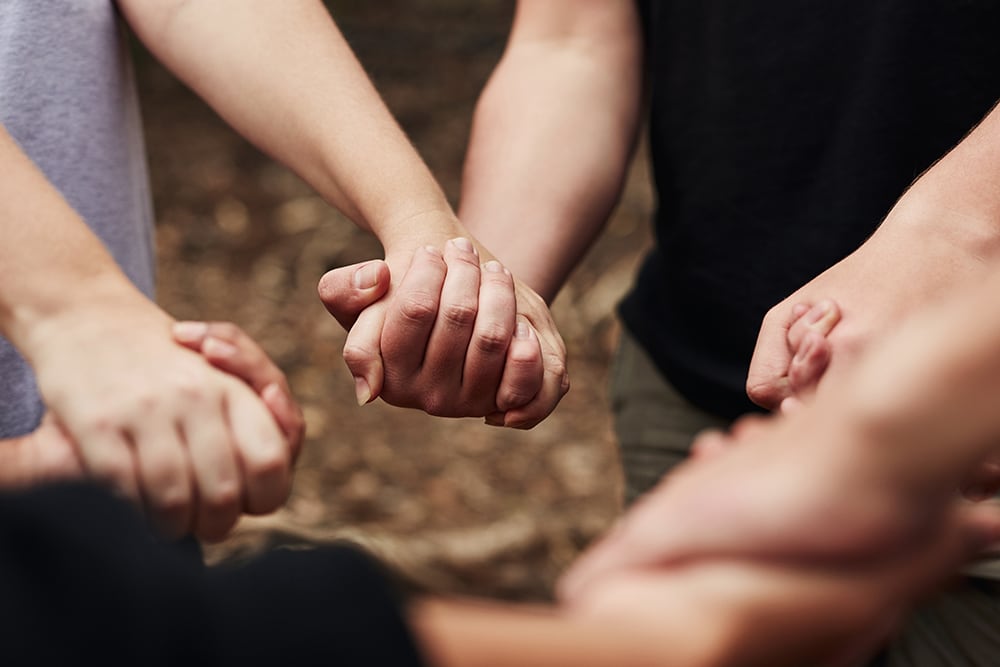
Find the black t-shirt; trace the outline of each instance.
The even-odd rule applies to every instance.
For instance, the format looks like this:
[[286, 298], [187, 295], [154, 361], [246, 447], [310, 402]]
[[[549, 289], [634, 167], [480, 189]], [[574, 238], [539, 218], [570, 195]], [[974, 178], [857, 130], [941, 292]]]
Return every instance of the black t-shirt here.
[[392, 591], [378, 567], [357, 551], [345, 547], [273, 553], [240, 568], [207, 569], [189, 552], [156, 541], [131, 509], [94, 489], [76, 486], [51, 488], [0, 497], [0, 632], [4, 638], [0, 661], [5, 665], [195, 666], [240, 667], [287, 665], [323, 665], [331, 667], [418, 666], [420, 661]]
[[651, 148], [658, 202], [655, 226], [657, 244], [642, 267], [636, 284], [621, 306], [622, 319], [671, 382], [693, 403], [731, 417], [753, 408], [743, 389], [760, 322], [766, 310], [855, 249], [868, 237], [911, 181], [954, 145], [1000, 99], [1000, 3], [993, 0], [652, 0], [640, 3], [646, 30], [647, 74], [651, 95]]

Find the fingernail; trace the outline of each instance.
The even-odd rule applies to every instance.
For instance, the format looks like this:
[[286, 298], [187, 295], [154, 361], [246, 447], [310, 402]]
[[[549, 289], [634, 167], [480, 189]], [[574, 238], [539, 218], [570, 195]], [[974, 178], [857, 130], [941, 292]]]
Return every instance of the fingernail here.
[[371, 399], [371, 389], [365, 378], [361, 376], [355, 376], [355, 386], [357, 402], [359, 406], [365, 406]]
[[832, 302], [828, 300], [823, 300], [814, 306], [807, 318], [807, 324], [814, 324], [821, 320], [832, 308]]
[[487, 271], [493, 273], [500, 273], [503, 269], [501, 263], [495, 260], [490, 260], [484, 264], [483, 268]]
[[377, 264], [366, 264], [358, 269], [354, 274], [352, 278], [352, 284], [355, 289], [368, 289], [373, 287], [377, 284], [378, 278]]
[[202, 350], [206, 356], [215, 357], [231, 357], [236, 355], [238, 351], [236, 347], [228, 342], [215, 338], [209, 337], [204, 342]]
[[440, 257], [442, 256], [441, 250], [436, 247], [431, 245], [426, 245], [428, 246], [424, 246], [424, 250], [428, 253], [435, 256]]
[[458, 237], [460, 238], [451, 239], [450, 243], [460, 250], [467, 252], [476, 253], [475, 247], [469, 239], [462, 237]]
[[531, 337], [531, 328], [524, 320], [519, 320], [516, 325], [515, 333], [515, 337], [519, 339], [527, 339]]
[[208, 329], [207, 323], [194, 321], [181, 321], [173, 324], [172, 331], [174, 336], [178, 341], [185, 342], [197, 342], [205, 335]]

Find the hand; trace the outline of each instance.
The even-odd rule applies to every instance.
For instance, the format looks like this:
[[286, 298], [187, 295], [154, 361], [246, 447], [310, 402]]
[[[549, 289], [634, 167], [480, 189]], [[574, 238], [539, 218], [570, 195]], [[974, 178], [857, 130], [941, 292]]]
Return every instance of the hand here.
[[886, 445], [872, 442], [862, 428], [853, 433], [848, 421], [829, 409], [821, 411], [813, 404], [785, 418], [741, 420], [728, 436], [716, 433], [705, 434], [695, 445], [696, 457], [675, 471], [630, 510], [608, 536], [579, 559], [559, 583], [559, 597], [571, 601], [594, 582], [613, 572], [680, 564], [704, 558], [748, 558], [833, 565], [902, 553], [939, 526], [946, 506], [937, 487], [923, 486], [919, 492], [896, 481], [894, 467], [881, 457]]
[[794, 323], [802, 318], [803, 308], [813, 307], [810, 317], [826, 304], [840, 308], [832, 323], [822, 315], [818, 325], [827, 329], [830, 348], [830, 368], [852, 365], [871, 340], [894, 329], [904, 316], [958, 284], [969, 280], [983, 271], [984, 261], [956, 231], [963, 225], [941, 217], [924, 225], [922, 214], [912, 214], [902, 199], [877, 232], [855, 252], [818, 276], [771, 309], [764, 318], [748, 374], [747, 393], [754, 402], [769, 409], [775, 409], [796, 390], [789, 375], [795, 341], [788, 340]]
[[73, 444], [62, 431], [51, 414], [46, 414], [40, 426], [32, 433], [16, 438], [0, 441], [0, 488], [6, 489], [31, 487], [39, 484], [81, 478], [84, 474], [83, 465]]
[[[360, 404], [379, 396], [391, 404], [419, 408], [438, 416], [486, 416], [488, 423], [529, 429], [548, 414], [569, 387], [564, 368], [565, 350], [543, 301], [520, 284], [496, 260], [488, 260], [481, 268], [477, 249], [461, 238], [445, 244], [444, 254], [426, 246], [411, 254], [390, 255], [387, 261], [401, 281], [388, 298], [359, 314], [366, 299], [386, 292], [387, 266], [370, 263], [330, 271], [320, 282], [320, 295], [328, 309], [349, 332], [344, 356], [356, 379]], [[378, 285], [360, 297], [359, 286]]]
[[236, 325], [228, 322], [178, 322], [173, 325], [172, 331], [175, 341], [200, 354], [215, 367], [237, 377], [247, 383], [258, 395], [268, 408], [287, 439], [293, 462], [298, 458], [305, 432], [305, 423], [301, 409], [294, 399], [285, 376], [259, 345]]
[[171, 336], [171, 319], [138, 293], [118, 287], [96, 291], [87, 303], [49, 318], [32, 333], [29, 357], [35, 367], [42, 395], [62, 430], [75, 442], [86, 473], [145, 507], [152, 519], [170, 536], [192, 532], [206, 539], [222, 538], [243, 511], [260, 514], [274, 510], [285, 500], [290, 489], [291, 457], [288, 445], [265, 406], [244, 383], [213, 367], [199, 355], [176, 344]]
[[977, 554], [1000, 535], [1000, 518], [995, 511], [955, 509], [918, 549], [885, 558], [829, 566], [795, 562], [756, 561], [747, 559], [702, 559], [681, 564], [609, 571], [572, 597], [567, 610], [573, 615], [600, 622], [610, 628], [623, 625], [632, 634], [648, 633], [647, 651], [651, 658], [662, 654], [664, 663], [671, 662], [676, 646], [657, 641], [664, 627], [689, 626], [694, 641], [710, 648], [707, 664], [789, 666], [807, 664], [854, 665], [863, 663], [889, 636], [910, 604]]

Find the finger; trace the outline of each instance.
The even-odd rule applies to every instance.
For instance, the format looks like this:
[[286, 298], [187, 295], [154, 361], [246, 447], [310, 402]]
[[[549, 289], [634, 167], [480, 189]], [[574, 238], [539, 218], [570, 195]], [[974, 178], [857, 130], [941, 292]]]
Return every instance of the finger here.
[[387, 384], [398, 384], [409, 381], [421, 367], [430, 335], [438, 316], [442, 290], [446, 277], [447, 269], [442, 252], [430, 245], [416, 251], [409, 268], [389, 301], [380, 345], [385, 367]]
[[238, 519], [243, 503], [243, 483], [234, 441], [229, 427], [225, 394], [221, 390], [216, 393], [207, 393], [190, 401], [185, 407], [185, 418], [181, 425], [181, 438], [186, 450], [196, 491], [197, 501], [193, 518], [193, 532], [202, 539], [217, 540], [225, 536]]
[[296, 403], [285, 385], [272, 384], [265, 387], [260, 394], [261, 398], [276, 420], [288, 441], [292, 462], [296, 461], [300, 453], [301, 447], [305, 432], [305, 424], [304, 417], [301, 407]]
[[712, 458], [728, 451], [733, 444], [725, 432], [715, 429], [710, 429], [700, 432], [691, 445], [690, 455], [695, 459], [703, 460]]
[[76, 445], [71, 439], [51, 413], [46, 413], [38, 429], [30, 435], [28, 445], [32, 448], [31, 457], [35, 471], [34, 477], [37, 482], [43, 482], [80, 478], [84, 472], [83, 462], [80, 456]]
[[285, 502], [290, 491], [291, 479], [291, 454], [285, 444], [284, 439], [263, 403], [243, 385], [236, 384], [226, 394], [228, 420], [242, 474], [245, 492], [244, 499], [245, 510], [252, 514], [263, 514], [275, 510]]
[[791, 394], [788, 384], [787, 373], [792, 356], [787, 339], [789, 329], [800, 317], [801, 308], [797, 305], [791, 308], [780, 305], [774, 308], [764, 317], [751, 360], [746, 383], [746, 391], [749, 398], [758, 405], [770, 410], [778, 408], [782, 400]]
[[74, 434], [86, 474], [108, 488], [114, 493], [129, 500], [138, 507], [144, 506], [137, 478], [137, 464], [135, 460], [131, 439], [116, 429], [104, 429], [98, 428], [76, 435], [71, 426], [66, 428], [67, 432]]
[[826, 337], [840, 320], [841, 316], [840, 309], [832, 299], [824, 299], [815, 304], [789, 327], [788, 334], [788, 345], [793, 352], [799, 348], [808, 333], [815, 333], [822, 337]]
[[258, 344], [239, 327], [234, 324], [226, 322], [214, 322], [207, 325], [202, 347], [202, 354], [212, 365], [243, 380], [259, 394], [265, 386], [276, 383], [285, 384], [285, 376]]
[[368, 308], [361, 313], [348, 333], [343, 350], [343, 358], [354, 379], [357, 400], [359, 405], [364, 405], [380, 395], [384, 384], [384, 365], [381, 354], [380, 341], [385, 322], [386, 306], [383, 302]]
[[229, 325], [235, 330], [227, 333], [229, 340], [221, 339], [222, 332], [216, 332], [211, 325], [203, 347], [203, 354], [214, 366], [247, 382], [262, 399], [286, 436], [295, 457], [300, 446], [304, 431], [304, 418], [300, 407], [293, 398], [285, 375], [253, 340], [234, 325]]
[[446, 274], [440, 292], [440, 301], [436, 320], [430, 333], [422, 365], [422, 371], [430, 380], [432, 386], [446, 391], [452, 400], [461, 390], [467, 352], [474, 328], [478, 326], [480, 281], [479, 256], [469, 239], [460, 238], [447, 241], [443, 254], [446, 266]]
[[[542, 327], [528, 316], [529, 309], [523, 310], [539, 342], [542, 356], [543, 374], [542, 387], [531, 402], [525, 406], [508, 411], [505, 416], [505, 425], [512, 428], [530, 429], [547, 417], [570, 388], [570, 381], [566, 363], [566, 348], [564, 343], [548, 313], [548, 309], [541, 302], [540, 306], [543, 316]], [[522, 310], [521, 302], [517, 307]], [[535, 294], [534, 299], [541, 300]], [[540, 312], [535, 308], [533, 312]]]
[[790, 364], [788, 374], [789, 387], [794, 394], [803, 394], [814, 390], [828, 367], [832, 355], [830, 341], [817, 331], [809, 331], [803, 338]]
[[173, 324], [171, 330], [174, 341], [191, 350], [200, 353], [202, 348], [203, 343], [208, 330], [208, 323], [199, 321], [178, 321]]
[[[539, 341], [542, 352], [543, 373], [541, 387], [533, 399], [527, 405], [509, 410], [505, 413], [504, 425], [511, 428], [526, 429], [532, 428], [546, 418], [554, 409], [563, 396], [568, 392], [570, 384], [564, 361], [565, 357], [553, 352], [546, 353], [542, 335], [533, 326], [531, 330]], [[527, 366], [529, 360], [526, 359], [522, 365]], [[522, 349], [519, 342], [517, 349]]]
[[195, 501], [195, 494], [187, 452], [176, 425], [169, 415], [153, 414], [144, 419], [134, 434], [136, 463], [141, 490], [147, 512], [160, 530], [170, 537], [178, 537], [191, 532]]
[[[496, 403], [499, 410], [508, 411], [529, 406], [543, 387], [544, 375], [540, 343], [537, 334], [524, 317], [518, 316], [514, 334], [507, 352], [503, 373], [496, 396]], [[505, 424], [509, 416], [512, 423], [519, 423], [516, 415], [505, 415]], [[527, 420], [521, 416], [522, 422]]]
[[327, 310], [341, 325], [346, 331], [352, 327], [360, 313], [383, 297], [390, 287], [390, 273], [387, 265], [380, 259], [329, 270], [320, 280], [317, 288], [319, 296]]
[[[537, 387], [532, 391], [519, 386], [517, 378], [510, 376], [513, 386], [506, 385], [509, 348], [523, 344], [512, 339], [518, 330], [516, 323], [516, 300], [512, 275], [498, 261], [490, 260], [483, 265], [482, 278], [479, 295], [479, 312], [466, 358], [463, 380], [463, 389], [490, 396], [494, 407], [501, 411], [513, 406], [526, 404], [537, 392]], [[512, 390], [523, 395], [532, 392], [522, 400], [511, 394]], [[540, 350], [538, 353], [538, 375], [541, 375]], [[538, 349], [537, 341], [532, 341], [532, 349]], [[515, 353], [520, 358], [522, 351]], [[511, 373], [519, 372], [512, 368]]]

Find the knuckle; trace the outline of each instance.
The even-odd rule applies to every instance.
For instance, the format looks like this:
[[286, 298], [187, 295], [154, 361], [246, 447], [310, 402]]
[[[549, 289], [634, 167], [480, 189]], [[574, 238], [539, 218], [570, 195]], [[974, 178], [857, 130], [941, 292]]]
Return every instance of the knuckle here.
[[365, 345], [350, 342], [344, 345], [342, 356], [349, 368], [353, 369], [366, 364], [377, 357], [377, 353], [371, 348]]
[[199, 402], [207, 400], [213, 397], [214, 392], [205, 385], [194, 378], [190, 377], [184, 377], [175, 382], [175, 393], [182, 399], [187, 402]]
[[758, 405], [768, 408], [774, 407], [783, 397], [778, 387], [774, 382], [755, 380], [748, 380], [746, 387], [746, 392], [751, 401]]
[[520, 408], [530, 403], [538, 392], [532, 392], [523, 388], [512, 388], [505, 388], [498, 397], [497, 403], [499, 408], [504, 411]]
[[546, 373], [560, 378], [560, 383], [567, 372], [567, 369], [565, 357], [561, 355], [553, 353], [549, 353], [544, 356], [544, 364]]
[[[499, 355], [506, 352], [510, 343], [510, 334], [503, 326], [497, 325], [477, 331], [474, 337], [474, 344], [476, 350], [486, 355], [493, 356]], [[517, 352], [515, 348], [511, 354], [516, 356]]]
[[455, 407], [454, 402], [450, 397], [440, 393], [431, 392], [424, 400], [423, 408], [425, 412], [432, 416], [439, 417], [448, 417], [453, 416]]
[[227, 480], [216, 483], [209, 493], [203, 494], [202, 501], [208, 510], [214, 513], [233, 511], [238, 507], [242, 499], [242, 489], [236, 480]]
[[424, 324], [434, 319], [437, 313], [437, 300], [430, 295], [417, 293], [409, 295], [404, 298], [400, 299], [398, 307], [399, 312], [404, 319], [420, 324]]
[[254, 478], [269, 478], [287, 473], [290, 467], [290, 459], [286, 447], [282, 444], [263, 447], [252, 457], [247, 457], [246, 466], [247, 475]]
[[476, 305], [470, 302], [464, 302], [462, 303], [451, 303], [442, 308], [441, 314], [446, 323], [455, 328], [467, 328], [472, 326], [475, 322], [477, 315], [477, 309]]
[[162, 487], [155, 492], [149, 500], [159, 514], [179, 518], [187, 514], [191, 506], [192, 498], [189, 488], [185, 484], [173, 483]]

